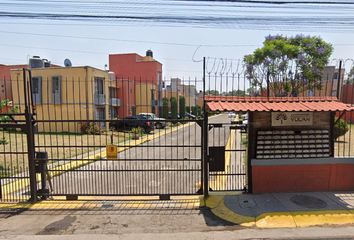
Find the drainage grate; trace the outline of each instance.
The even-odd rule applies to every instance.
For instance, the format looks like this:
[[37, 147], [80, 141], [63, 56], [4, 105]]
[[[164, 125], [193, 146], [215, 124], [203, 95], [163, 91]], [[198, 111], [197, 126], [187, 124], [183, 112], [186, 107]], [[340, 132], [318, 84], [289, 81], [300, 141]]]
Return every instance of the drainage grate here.
[[295, 195], [290, 198], [290, 199], [293, 203], [299, 206], [312, 209], [321, 209], [327, 207], [327, 203], [324, 201], [320, 199], [314, 197], [303, 195]]

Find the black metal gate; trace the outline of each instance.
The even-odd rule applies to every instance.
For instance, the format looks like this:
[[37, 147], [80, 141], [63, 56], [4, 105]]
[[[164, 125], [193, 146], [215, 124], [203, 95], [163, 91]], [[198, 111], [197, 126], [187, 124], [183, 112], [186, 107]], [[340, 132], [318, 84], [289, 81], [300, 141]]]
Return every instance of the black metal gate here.
[[[104, 94], [97, 94], [100, 90], [100, 84], [96, 78], [82, 80], [59, 77], [48, 79], [31, 76], [26, 69], [18, 73], [18, 79], [12, 79], [12, 89], [15, 93], [13, 104], [16, 108], [16, 113], [5, 112], [1, 115], [13, 117], [10, 123], [1, 123], [2, 134], [10, 142], [1, 154], [6, 158], [12, 160], [2, 169], [1, 182], [1, 198], [2, 202], [45, 199], [49, 197], [64, 196], [68, 199], [76, 199], [80, 196], [114, 196], [157, 195], [166, 200], [171, 195], [187, 195], [202, 194], [203, 179], [202, 142], [203, 137], [202, 120], [196, 116], [175, 116], [173, 112], [165, 119], [154, 119], [148, 118], [127, 119], [124, 115], [120, 118], [115, 118], [110, 115], [119, 112], [114, 109], [114, 102], [119, 103], [116, 98], [106, 99]], [[148, 104], [134, 105], [135, 113], [160, 112], [163, 107], [161, 102], [149, 99]], [[125, 88], [124, 84], [132, 84], [129, 80], [121, 85], [108, 83], [111, 88]], [[201, 114], [201, 110], [189, 109], [189, 113]], [[137, 137], [132, 126], [141, 127]], [[60, 95], [50, 94], [55, 86], [55, 93], [67, 93]], [[144, 89], [141, 84], [140, 94], [151, 89]], [[192, 81], [188, 80], [181, 83], [191, 85]], [[35, 91], [36, 87], [43, 90], [41, 93]], [[15, 143], [22, 148], [17, 152]], [[106, 111], [109, 106], [109, 118]], [[151, 128], [144, 128], [147, 123]], [[111, 128], [119, 125], [124, 127]], [[9, 131], [10, 124], [13, 130]], [[56, 99], [56, 95], [62, 98]], [[110, 105], [106, 106], [107, 101]]]
[[213, 191], [245, 191], [247, 187], [246, 179], [247, 167], [247, 138], [248, 138], [245, 126], [240, 125], [237, 117], [229, 117], [229, 113], [217, 113], [211, 117], [209, 123], [209, 188]]

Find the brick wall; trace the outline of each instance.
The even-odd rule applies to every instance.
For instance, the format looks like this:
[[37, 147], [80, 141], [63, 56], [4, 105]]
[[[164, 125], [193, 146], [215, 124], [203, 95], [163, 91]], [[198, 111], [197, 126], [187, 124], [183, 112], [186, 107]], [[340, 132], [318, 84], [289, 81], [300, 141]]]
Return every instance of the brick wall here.
[[325, 191], [354, 191], [354, 164], [320, 164], [318, 165], [308, 165], [274, 166], [253, 166], [252, 169], [253, 193], [257, 194], [262, 193], [289, 192], [302, 192]]

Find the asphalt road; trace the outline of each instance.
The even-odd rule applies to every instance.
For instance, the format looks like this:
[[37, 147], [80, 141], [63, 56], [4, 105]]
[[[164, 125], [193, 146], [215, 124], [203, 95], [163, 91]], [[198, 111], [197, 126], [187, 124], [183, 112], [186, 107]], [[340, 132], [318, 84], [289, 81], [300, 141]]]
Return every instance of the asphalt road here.
[[[66, 173], [52, 179], [53, 191], [53, 195], [160, 195], [164, 194], [173, 195], [181, 195], [196, 194], [201, 185], [202, 179], [202, 163], [201, 159], [202, 151], [202, 128], [192, 122], [190, 125], [171, 132], [166, 129], [166, 134], [162, 136], [146, 142], [119, 153], [117, 160], [99, 160]], [[225, 146], [229, 138], [230, 131], [229, 128], [230, 120], [227, 114], [222, 114], [210, 119], [209, 123], [222, 123], [224, 127], [214, 127], [209, 132], [209, 146]]]

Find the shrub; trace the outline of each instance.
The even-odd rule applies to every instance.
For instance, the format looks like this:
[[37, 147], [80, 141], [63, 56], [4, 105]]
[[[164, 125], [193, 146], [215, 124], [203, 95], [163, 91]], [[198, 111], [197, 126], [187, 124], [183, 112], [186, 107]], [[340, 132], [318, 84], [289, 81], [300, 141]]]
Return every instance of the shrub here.
[[101, 127], [97, 123], [93, 122], [88, 122], [90, 123], [85, 123], [81, 124], [81, 133], [88, 134], [96, 135], [100, 135], [102, 131]]
[[141, 127], [140, 126], [138, 127], [132, 128], [132, 132], [136, 134], [140, 134], [141, 132]]
[[0, 139], [0, 145], [7, 145], [9, 143], [6, 139], [5, 137], [4, 137]]
[[[339, 122], [337, 122], [334, 126], [334, 140], [337, 140], [337, 138], [344, 135], [348, 132], [349, 128], [348, 125], [345, 120], [341, 119], [340, 118]], [[338, 118], [335, 118], [335, 122], [336, 122]]]

